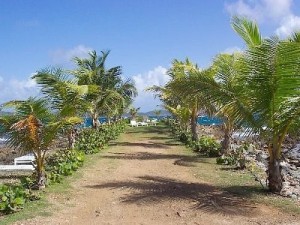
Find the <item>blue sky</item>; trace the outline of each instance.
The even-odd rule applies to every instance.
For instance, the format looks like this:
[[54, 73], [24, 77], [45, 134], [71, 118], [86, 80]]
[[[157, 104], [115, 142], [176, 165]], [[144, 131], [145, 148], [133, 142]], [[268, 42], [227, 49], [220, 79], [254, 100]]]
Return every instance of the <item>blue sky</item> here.
[[300, 28], [300, 2], [295, 0], [167, 0], [68, 0], [55, 1], [12, 0], [8, 1], [0, 1], [0, 26], [1, 30], [0, 53], [0, 103], [12, 99], [24, 99], [31, 95], [37, 95], [38, 89], [30, 77], [37, 70], [50, 66], [62, 66], [66, 68], [73, 68], [71, 58], [75, 56], [86, 57], [89, 50], [112, 50], [108, 59], [108, 66], [122, 65], [124, 76], [132, 78], [136, 83], [139, 93], [134, 105], [141, 108], [141, 111], [146, 111], [156, 108], [160, 104], [158, 100], [154, 100], [153, 95], [143, 91], [145, 87], [153, 85], [162, 85], [169, 79], [165, 74], [174, 58], [182, 60], [188, 57], [202, 67], [208, 66], [215, 55], [221, 52], [231, 52], [235, 50], [243, 49], [243, 44], [239, 37], [233, 32], [230, 26], [231, 15], [244, 15], [258, 22], [264, 36], [279, 35], [283, 37], [287, 36], [292, 30]]

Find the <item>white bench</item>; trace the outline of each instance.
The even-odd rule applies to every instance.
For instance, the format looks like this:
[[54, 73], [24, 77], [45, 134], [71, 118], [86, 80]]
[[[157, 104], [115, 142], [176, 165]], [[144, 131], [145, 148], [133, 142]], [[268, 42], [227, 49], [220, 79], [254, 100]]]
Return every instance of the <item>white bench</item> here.
[[25, 156], [18, 157], [14, 159], [14, 165], [32, 165], [34, 160], [35, 160], [35, 157], [32, 155], [23, 155]]

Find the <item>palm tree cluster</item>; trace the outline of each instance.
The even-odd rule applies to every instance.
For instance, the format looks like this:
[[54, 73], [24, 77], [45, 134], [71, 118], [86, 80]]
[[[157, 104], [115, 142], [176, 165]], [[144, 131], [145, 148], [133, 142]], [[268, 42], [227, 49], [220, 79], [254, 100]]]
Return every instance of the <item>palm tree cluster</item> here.
[[44, 169], [44, 165], [46, 153], [58, 134], [66, 134], [68, 138], [69, 149], [73, 148], [75, 144], [76, 134], [76, 125], [83, 122], [83, 117], [87, 114], [93, 119], [93, 129], [99, 126], [99, 116], [106, 116], [110, 122], [110, 118], [120, 118], [133, 100], [137, 93], [134, 83], [129, 79], [125, 81], [122, 78], [122, 71], [120, 66], [106, 69], [106, 61], [109, 51], [105, 52], [101, 52], [101, 56], [97, 55], [96, 51], [91, 51], [88, 59], [73, 58], [77, 66], [75, 70], [69, 71], [58, 68], [49, 68], [38, 71], [37, 74], [32, 77], [41, 88], [42, 98], [30, 98], [24, 101], [11, 101], [3, 104], [0, 108], [12, 108], [14, 113], [8, 116], [2, 116], [0, 119], [0, 126], [2, 126], [2, 132], [6, 133], [8, 137], [7, 143], [12, 147], [19, 149], [25, 153], [34, 153], [36, 161], [36, 173], [37, 183], [39, 187], [44, 187], [46, 179]]
[[300, 100], [299, 96], [300, 88], [300, 33], [295, 33], [291, 37], [284, 39], [277, 37], [263, 38], [256, 23], [240, 17], [233, 17], [232, 26], [235, 31], [246, 42], [246, 50], [238, 53], [217, 55], [209, 68], [201, 69], [187, 60], [182, 62], [175, 59], [169, 72], [171, 79], [164, 87], [152, 87], [151, 90], [156, 91], [166, 107], [177, 116], [182, 124], [186, 124], [190, 122], [194, 140], [198, 139], [195, 129], [195, 119], [199, 112], [214, 113], [224, 120], [224, 138], [222, 142], [222, 150], [224, 154], [229, 153], [230, 140], [233, 129], [242, 126], [246, 128], [249, 134], [256, 133], [265, 141], [269, 154], [268, 185], [271, 192], [281, 192], [283, 179], [280, 165], [282, 144], [286, 137], [299, 125], [300, 111]]

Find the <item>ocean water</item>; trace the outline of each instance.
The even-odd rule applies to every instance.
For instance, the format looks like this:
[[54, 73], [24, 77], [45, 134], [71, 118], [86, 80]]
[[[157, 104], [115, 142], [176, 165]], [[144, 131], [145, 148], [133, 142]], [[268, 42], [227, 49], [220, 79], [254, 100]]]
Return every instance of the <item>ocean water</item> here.
[[[92, 119], [90, 118], [85, 118], [84, 121], [84, 127], [91, 127], [92, 125]], [[100, 123], [103, 123], [107, 121], [106, 117], [99, 117], [98, 119]]]
[[4, 145], [6, 140], [8, 140], [6, 138], [2, 137], [0, 137], [0, 146]]
[[200, 116], [199, 116], [197, 120], [198, 124], [203, 125], [222, 125], [223, 123], [222, 119], [221, 119], [217, 117]]
[[[203, 125], [208, 125], [206, 126], [213, 125], [222, 125], [223, 123], [222, 119], [221, 119], [217, 117], [199, 116], [197, 120], [198, 124]], [[90, 118], [85, 118], [84, 123], [84, 127], [91, 127], [92, 125], [92, 119]], [[150, 120], [155, 119], [161, 120], [167, 117], [163, 116], [149, 116], [149, 118]], [[102, 123], [107, 122], [107, 118], [105, 117], [99, 117], [99, 122]]]

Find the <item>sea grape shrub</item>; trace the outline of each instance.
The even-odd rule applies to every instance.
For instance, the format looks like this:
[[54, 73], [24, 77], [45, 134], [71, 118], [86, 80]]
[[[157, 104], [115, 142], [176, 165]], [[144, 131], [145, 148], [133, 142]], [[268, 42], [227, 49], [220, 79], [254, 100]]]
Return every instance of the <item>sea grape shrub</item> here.
[[170, 120], [166, 120], [165, 124], [169, 126], [170, 130], [174, 137], [180, 141], [181, 142], [189, 146], [191, 145], [192, 140], [192, 136], [191, 132], [184, 130], [180, 127], [179, 123], [175, 122], [177, 121], [173, 119], [168, 119]]
[[97, 129], [88, 128], [81, 131], [75, 148], [79, 150], [84, 152], [86, 154], [93, 154], [98, 152], [105, 147], [105, 146], [109, 141], [117, 138], [121, 132], [123, 132], [126, 126], [126, 125], [125, 121], [118, 121], [118, 122], [108, 125], [110, 124], [103, 125]]
[[238, 169], [244, 169], [246, 168], [246, 164], [247, 162], [245, 157], [245, 153], [247, 150], [249, 145], [247, 143], [235, 149], [228, 154], [227, 155], [223, 155], [217, 158], [216, 160], [217, 164], [220, 164], [233, 166], [237, 168]]
[[2, 184], [4, 185], [0, 185], [0, 212], [3, 214], [8, 214], [16, 212], [22, 209], [24, 205], [27, 201], [33, 200], [37, 200], [39, 198], [33, 194], [32, 193], [30, 189], [25, 188], [21, 185], [6, 185]]
[[106, 138], [104, 133], [98, 130], [92, 129], [93, 128], [88, 128], [81, 131], [77, 143], [75, 147], [77, 149], [84, 152], [86, 154], [93, 154], [99, 152], [105, 145], [107, 143]]
[[196, 151], [206, 155], [209, 157], [216, 157], [220, 156], [221, 145], [212, 137], [208, 136], [202, 136], [198, 141], [193, 143], [193, 149]]
[[84, 159], [85, 157], [83, 152], [82, 151], [74, 150], [61, 150], [46, 158], [46, 168], [48, 184], [61, 182], [61, 181], [63, 177], [61, 176], [68, 176], [70, 175], [80, 167], [83, 165]]

